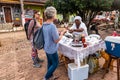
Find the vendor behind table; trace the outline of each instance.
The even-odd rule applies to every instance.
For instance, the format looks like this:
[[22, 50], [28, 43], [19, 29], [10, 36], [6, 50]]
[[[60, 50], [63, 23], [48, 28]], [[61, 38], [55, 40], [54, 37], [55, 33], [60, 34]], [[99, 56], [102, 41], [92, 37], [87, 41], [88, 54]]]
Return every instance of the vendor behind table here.
[[74, 35], [75, 34], [85, 34], [83, 35], [88, 36], [87, 28], [85, 24], [82, 22], [82, 18], [80, 16], [76, 16], [74, 19], [74, 23], [71, 28], [66, 27], [67, 30]]

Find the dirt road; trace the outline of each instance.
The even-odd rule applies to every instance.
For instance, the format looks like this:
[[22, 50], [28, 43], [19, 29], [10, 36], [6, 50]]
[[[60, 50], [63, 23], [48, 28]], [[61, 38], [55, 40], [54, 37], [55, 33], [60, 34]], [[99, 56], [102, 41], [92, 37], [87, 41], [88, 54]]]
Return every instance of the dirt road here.
[[[33, 68], [32, 64], [31, 55], [30, 57], [31, 53], [31, 47], [29, 41], [26, 40], [26, 37], [24, 31], [22, 31], [18, 32], [4, 33], [0, 34], [0, 40], [2, 44], [2, 46], [0, 48], [0, 80], [42, 80], [43, 76], [44, 77], [46, 70], [46, 57], [44, 51], [42, 50], [39, 51], [39, 57], [45, 60], [42, 64], [42, 67], [40, 68]], [[55, 75], [59, 75], [60, 76], [58, 80], [68, 80], [68, 76], [67, 74], [69, 73], [67, 73], [63, 64], [61, 64], [61, 66], [60, 64], [55, 72]], [[90, 75], [88, 80], [102, 80], [102, 79], [101, 79], [103, 73], [100, 71], [99, 70], [96, 74]], [[106, 75], [105, 79], [103, 79], [104, 80], [116, 80], [117, 76], [116, 78], [116, 73], [114, 71], [116, 71], [116, 70], [112, 71]], [[100, 59], [100, 67], [101, 65], [102, 64], [103, 64], [104, 59]], [[106, 37], [104, 36], [109, 34], [111, 33], [105, 33], [101, 32], [102, 35], [105, 35], [102, 37]]]

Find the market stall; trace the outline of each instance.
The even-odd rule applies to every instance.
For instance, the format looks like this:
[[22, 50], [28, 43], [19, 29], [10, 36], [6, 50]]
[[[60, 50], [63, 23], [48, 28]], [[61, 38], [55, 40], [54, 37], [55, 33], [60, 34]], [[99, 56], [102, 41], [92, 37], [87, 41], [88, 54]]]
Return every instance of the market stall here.
[[[79, 78], [79, 77], [76, 79], [77, 76], [73, 74], [72, 75], [72, 70], [78, 69], [79, 68], [80, 73], [76, 73], [79, 74], [80, 74], [82, 70], [87, 71], [83, 74], [89, 75], [88, 74], [89, 65], [87, 66], [86, 57], [87, 57], [91, 54], [92, 54], [101, 49], [106, 49], [105, 43], [98, 35], [94, 34], [93, 35], [89, 35], [89, 36], [85, 38], [86, 42], [86, 46], [85, 47], [81, 41], [79, 43], [75, 44], [73, 44], [74, 40], [74, 39], [64, 36], [59, 43], [59, 50], [62, 55], [66, 57], [67, 57], [72, 60], [73, 58], [74, 62], [75, 63], [70, 64], [72, 63], [68, 64], [68, 75], [70, 79], [71, 80], [82, 80], [87, 78], [89, 76], [85, 76], [81, 74], [80, 76], [84, 78]], [[67, 65], [66, 62], [65, 65]], [[98, 38], [100, 39], [97, 39]]]

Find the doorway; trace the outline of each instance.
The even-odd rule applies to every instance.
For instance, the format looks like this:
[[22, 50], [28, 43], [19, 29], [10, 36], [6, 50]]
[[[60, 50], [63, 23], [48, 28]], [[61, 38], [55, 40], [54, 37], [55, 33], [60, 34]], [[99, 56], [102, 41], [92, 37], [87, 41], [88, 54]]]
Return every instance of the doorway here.
[[11, 8], [9, 7], [4, 7], [4, 12], [5, 16], [4, 14], [5, 18], [6, 23], [11, 23], [12, 21]]

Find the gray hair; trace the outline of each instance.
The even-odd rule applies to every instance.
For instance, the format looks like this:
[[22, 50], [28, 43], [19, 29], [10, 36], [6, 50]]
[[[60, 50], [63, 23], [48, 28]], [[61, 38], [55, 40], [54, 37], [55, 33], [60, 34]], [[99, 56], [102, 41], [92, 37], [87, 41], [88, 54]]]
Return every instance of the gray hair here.
[[50, 19], [54, 17], [56, 15], [57, 11], [54, 7], [50, 6], [52, 7], [47, 7], [44, 12], [45, 16], [46, 19]]

